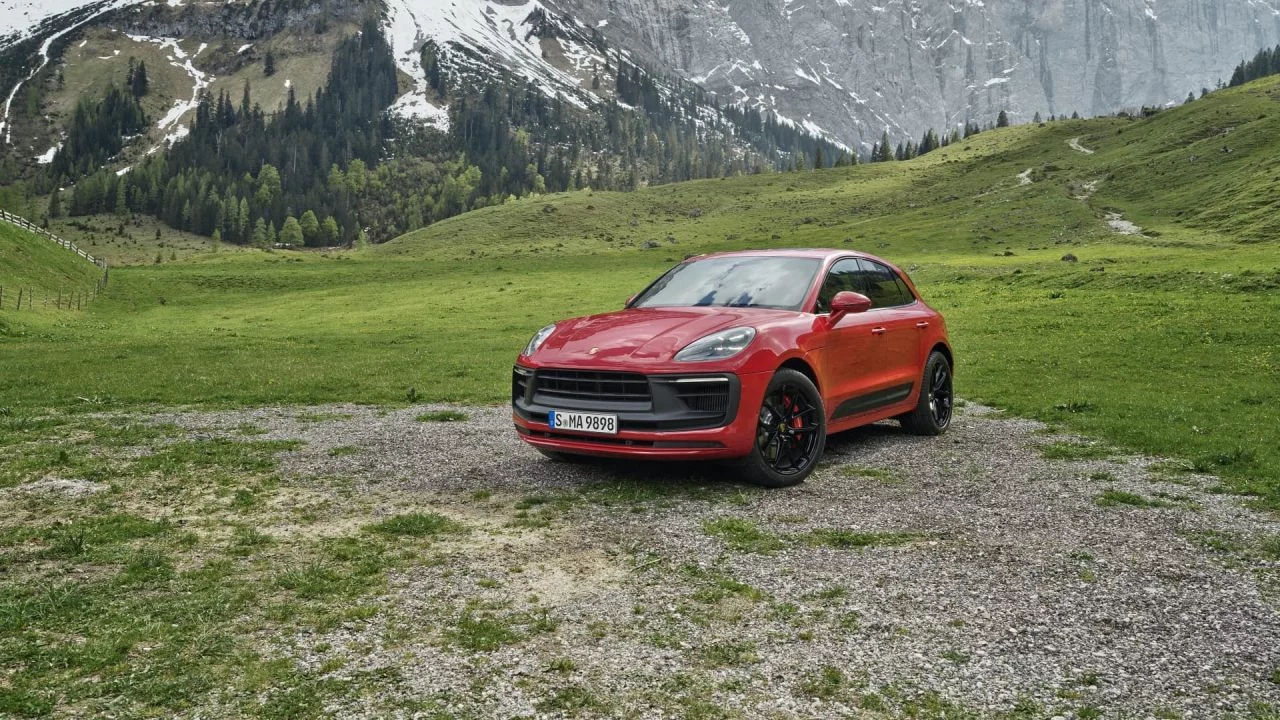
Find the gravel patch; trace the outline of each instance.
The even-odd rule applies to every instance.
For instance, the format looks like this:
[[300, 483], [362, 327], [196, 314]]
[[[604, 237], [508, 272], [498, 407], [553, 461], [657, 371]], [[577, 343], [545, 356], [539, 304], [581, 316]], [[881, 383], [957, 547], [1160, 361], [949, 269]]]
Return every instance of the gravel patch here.
[[[748, 488], [705, 466], [606, 462], [552, 463], [517, 441], [507, 408], [417, 407], [387, 412], [355, 405], [156, 415], [198, 436], [305, 440], [302, 449], [282, 455], [282, 470], [292, 483], [351, 482], [376, 516], [412, 503], [459, 518], [478, 532], [439, 544], [440, 558], [395, 575], [374, 619], [323, 633], [268, 639], [266, 644], [311, 670], [338, 665], [334, 678], [393, 668], [403, 678], [394, 688], [327, 710], [345, 716], [379, 716], [408, 705], [483, 716], [830, 717], [882, 706], [893, 717], [920, 697], [960, 706], [980, 717], [1034, 707], [1026, 717], [1250, 717], [1264, 703], [1280, 704], [1280, 623], [1275, 592], [1280, 563], [1257, 547], [1280, 532], [1278, 520], [1245, 508], [1237, 497], [1213, 493], [1213, 477], [1167, 472], [1156, 459], [1090, 451], [1087, 460], [1045, 459], [1045, 448], [1086, 446], [1085, 439], [1047, 433], [1043, 425], [969, 404], [942, 438], [918, 438], [885, 423], [830, 438], [825, 464], [803, 486], [771, 492]], [[505, 624], [514, 634], [490, 649], [468, 649], [457, 641], [459, 623], [478, 616]], [[718, 520], [751, 527], [763, 542], [738, 547], [707, 527]], [[419, 422], [416, 417], [446, 408], [466, 413], [465, 421]]]

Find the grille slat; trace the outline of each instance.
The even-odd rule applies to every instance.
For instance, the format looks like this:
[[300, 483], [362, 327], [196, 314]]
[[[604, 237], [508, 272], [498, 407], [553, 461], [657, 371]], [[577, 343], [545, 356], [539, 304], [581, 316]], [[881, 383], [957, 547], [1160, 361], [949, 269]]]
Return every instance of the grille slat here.
[[537, 396], [552, 399], [603, 402], [650, 403], [652, 398], [648, 381], [644, 376], [632, 373], [547, 369], [538, 371], [534, 377], [534, 391]]

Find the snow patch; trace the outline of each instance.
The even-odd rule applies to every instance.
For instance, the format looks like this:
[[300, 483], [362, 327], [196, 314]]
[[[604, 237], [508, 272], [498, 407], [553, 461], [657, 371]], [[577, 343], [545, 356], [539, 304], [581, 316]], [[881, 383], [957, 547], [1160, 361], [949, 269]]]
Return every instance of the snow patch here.
[[252, 47], [254, 43], [246, 43], [237, 50], [237, 54], [242, 54]]
[[1095, 151], [1085, 147], [1080, 144], [1080, 138], [1076, 137], [1069, 140], [1067, 143], [1072, 149], [1086, 155], [1093, 155]]
[[37, 163], [42, 165], [49, 164], [53, 161], [54, 157], [62, 145], [58, 144], [50, 148], [44, 153], [36, 157], [35, 159]]

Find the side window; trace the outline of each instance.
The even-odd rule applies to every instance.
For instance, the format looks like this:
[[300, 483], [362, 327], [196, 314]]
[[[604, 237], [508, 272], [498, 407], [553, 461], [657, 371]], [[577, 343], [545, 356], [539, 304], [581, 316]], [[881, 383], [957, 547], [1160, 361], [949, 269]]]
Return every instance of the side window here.
[[820, 314], [830, 312], [832, 298], [838, 293], [844, 291], [851, 291], [865, 293], [862, 283], [860, 267], [856, 259], [851, 258], [838, 261], [833, 265], [826, 278], [820, 291], [814, 313]]
[[915, 299], [909, 294], [904, 298], [897, 276], [890, 268], [875, 262], [866, 260], [859, 260], [866, 289], [865, 293], [872, 301], [872, 308], [892, 307], [906, 304], [911, 302]]
[[900, 293], [903, 300], [903, 304], [910, 304], [916, 301], [916, 297], [901, 276], [895, 274], [895, 280], [899, 288]]

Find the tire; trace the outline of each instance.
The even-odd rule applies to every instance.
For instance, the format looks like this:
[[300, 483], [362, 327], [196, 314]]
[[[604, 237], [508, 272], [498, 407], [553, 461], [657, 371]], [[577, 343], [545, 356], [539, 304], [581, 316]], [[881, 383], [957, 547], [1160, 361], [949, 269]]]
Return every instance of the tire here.
[[777, 370], [770, 382], [758, 413], [756, 437], [751, 453], [737, 462], [735, 468], [742, 479], [750, 483], [771, 488], [787, 487], [801, 483], [816, 467], [825, 447], [826, 433], [826, 415], [821, 396], [812, 381], [802, 373], [786, 368]]
[[951, 365], [943, 353], [935, 351], [931, 353], [925, 366], [921, 382], [921, 390], [915, 410], [897, 417], [904, 429], [913, 434], [925, 436], [935, 436], [944, 433], [950, 425], [954, 408], [954, 398]]

